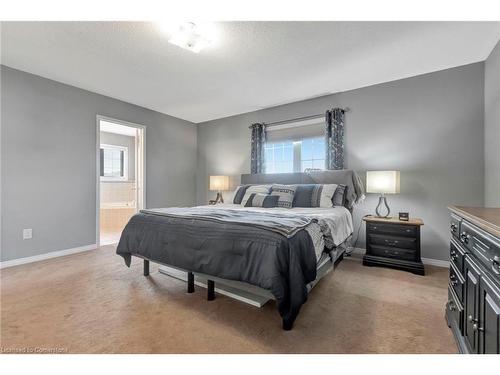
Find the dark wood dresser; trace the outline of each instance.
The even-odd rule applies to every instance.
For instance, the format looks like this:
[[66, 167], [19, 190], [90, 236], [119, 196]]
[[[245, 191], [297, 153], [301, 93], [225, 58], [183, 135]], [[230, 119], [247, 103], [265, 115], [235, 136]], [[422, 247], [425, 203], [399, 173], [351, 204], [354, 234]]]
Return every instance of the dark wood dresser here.
[[489, 354], [500, 354], [500, 208], [486, 208], [451, 206], [450, 229], [451, 233], [450, 246], [450, 262], [448, 296], [448, 301], [446, 305], [446, 320], [454, 335], [460, 353]]
[[420, 228], [423, 224], [422, 220], [417, 218], [413, 218], [408, 221], [401, 221], [396, 218], [385, 219], [372, 216], [368, 216], [363, 219], [366, 223], [366, 253], [363, 259], [363, 265], [370, 266], [380, 266], [389, 267], [412, 272], [421, 275], [425, 274], [424, 266], [421, 260], [420, 249]]

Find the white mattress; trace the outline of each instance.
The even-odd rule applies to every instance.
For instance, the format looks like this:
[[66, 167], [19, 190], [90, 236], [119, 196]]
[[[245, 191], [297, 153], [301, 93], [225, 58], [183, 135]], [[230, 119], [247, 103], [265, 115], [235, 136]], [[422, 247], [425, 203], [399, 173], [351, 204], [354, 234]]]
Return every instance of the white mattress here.
[[272, 208], [246, 207], [236, 204], [219, 204], [209, 207], [249, 211], [279, 212], [285, 215], [291, 215], [306, 216], [314, 218], [318, 220], [318, 224], [313, 224], [308, 230], [314, 242], [316, 254], [318, 261], [321, 257], [325, 246], [329, 248], [340, 245], [353, 233], [353, 225], [352, 216], [348, 209], [344, 207], [337, 206], [329, 208], [311, 208], [297, 207], [289, 209], [283, 208]]

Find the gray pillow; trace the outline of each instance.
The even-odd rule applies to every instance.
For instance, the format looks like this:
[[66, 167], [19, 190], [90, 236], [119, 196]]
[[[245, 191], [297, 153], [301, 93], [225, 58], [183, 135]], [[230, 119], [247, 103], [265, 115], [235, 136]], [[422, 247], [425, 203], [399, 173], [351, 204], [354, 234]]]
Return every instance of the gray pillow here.
[[279, 196], [275, 196], [266, 194], [256, 193], [252, 193], [247, 201], [245, 205], [245, 207], [253, 207], [272, 208], [277, 207]]
[[292, 206], [295, 207], [312, 207], [312, 199], [313, 191], [315, 188], [316, 184], [301, 184], [296, 186], [296, 189]]
[[332, 202], [334, 206], [344, 206], [346, 205], [347, 195], [348, 186], [347, 185], [339, 184], [332, 198]]
[[278, 203], [278, 207], [285, 208], [292, 208], [295, 193], [297, 186], [295, 185], [286, 185], [274, 184], [271, 189], [271, 195], [278, 196], [279, 198]]

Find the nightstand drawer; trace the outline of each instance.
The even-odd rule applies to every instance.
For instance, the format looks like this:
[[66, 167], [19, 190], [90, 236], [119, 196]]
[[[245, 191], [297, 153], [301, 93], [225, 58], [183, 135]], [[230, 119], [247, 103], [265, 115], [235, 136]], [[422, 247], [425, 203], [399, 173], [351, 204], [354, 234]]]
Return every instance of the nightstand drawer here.
[[416, 261], [416, 250], [412, 250], [397, 248], [393, 248], [384, 246], [370, 245], [370, 254], [377, 256], [390, 258], [411, 261]]
[[374, 234], [370, 234], [369, 237], [370, 244], [374, 245], [378, 245], [390, 247], [394, 247], [406, 249], [417, 250], [417, 238], [394, 236], [382, 235]]
[[367, 227], [368, 233], [373, 234], [387, 234], [399, 236], [412, 237], [417, 237], [417, 228], [416, 226], [400, 224], [394, 224], [374, 223], [368, 222]]

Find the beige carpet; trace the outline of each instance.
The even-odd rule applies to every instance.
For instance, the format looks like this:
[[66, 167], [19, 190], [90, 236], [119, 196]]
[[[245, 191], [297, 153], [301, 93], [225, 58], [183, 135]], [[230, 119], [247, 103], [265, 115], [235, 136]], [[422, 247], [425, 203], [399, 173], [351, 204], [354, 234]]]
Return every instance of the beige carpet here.
[[1, 348], [3, 352], [38, 350], [47, 352], [53, 350], [74, 353], [453, 353], [457, 351], [452, 335], [444, 320], [444, 306], [447, 299], [447, 269], [426, 266], [427, 275], [423, 277], [400, 271], [380, 268], [363, 267], [358, 260], [348, 259], [341, 262], [335, 272], [328, 275], [313, 289], [308, 301], [303, 307], [292, 331], [281, 331], [281, 320], [274, 303], [269, 303], [261, 309], [218, 295], [215, 301], [206, 302], [204, 289], [198, 287], [195, 294], [185, 294], [185, 284], [158, 273], [157, 266], [152, 264], [151, 277], [142, 277], [142, 262], [135, 259], [130, 270], [125, 266], [121, 257], [114, 255], [114, 246], [105, 246], [98, 250], [1, 270]]

